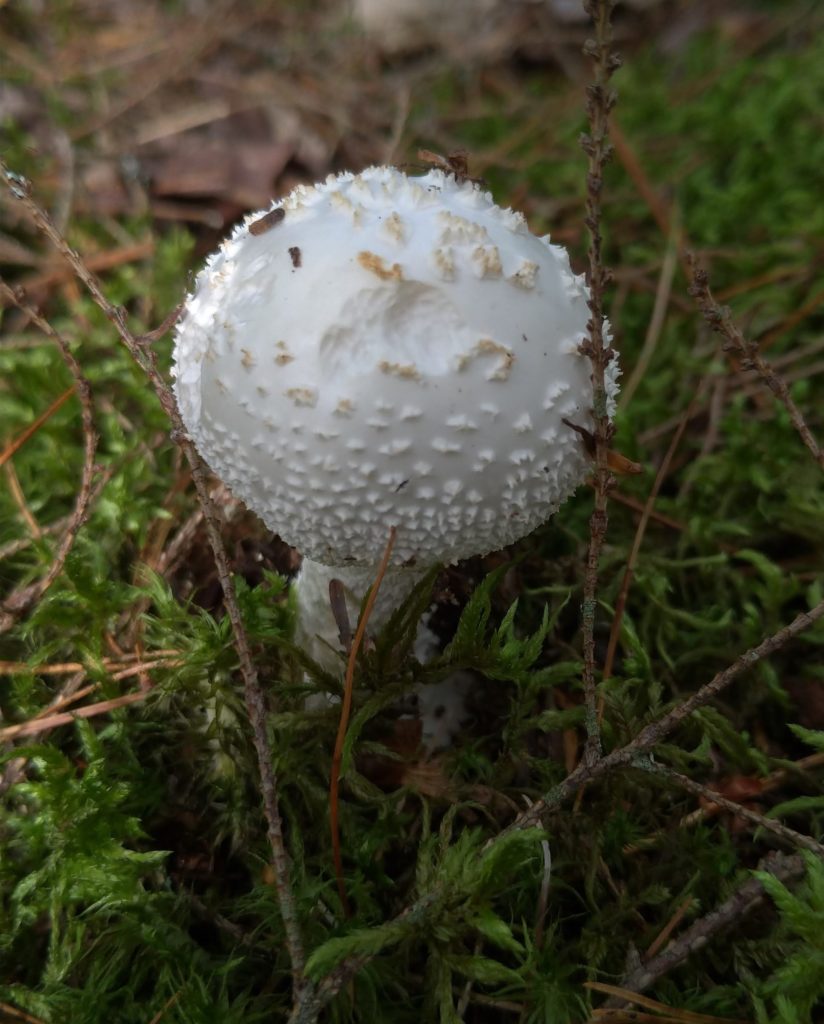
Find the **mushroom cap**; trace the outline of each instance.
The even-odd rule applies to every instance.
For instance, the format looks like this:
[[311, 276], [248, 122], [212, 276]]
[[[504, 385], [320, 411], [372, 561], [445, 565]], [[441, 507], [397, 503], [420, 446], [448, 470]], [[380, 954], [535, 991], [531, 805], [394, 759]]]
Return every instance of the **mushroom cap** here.
[[[393, 524], [398, 529], [393, 563], [426, 565], [482, 554], [517, 540], [545, 521], [585, 478], [588, 464], [580, 437], [561, 420], [590, 425], [592, 398], [590, 361], [579, 352], [589, 316], [587, 287], [571, 270], [566, 250], [530, 233], [521, 214], [500, 207], [479, 187], [436, 169], [414, 179], [391, 167], [372, 167], [357, 175], [345, 173], [312, 187], [299, 187], [268, 211], [248, 216], [201, 270], [176, 332], [175, 389], [185, 426], [212, 470], [273, 530], [308, 557], [329, 565], [376, 564]], [[614, 409], [618, 370], [614, 359], [607, 371], [608, 411]]]

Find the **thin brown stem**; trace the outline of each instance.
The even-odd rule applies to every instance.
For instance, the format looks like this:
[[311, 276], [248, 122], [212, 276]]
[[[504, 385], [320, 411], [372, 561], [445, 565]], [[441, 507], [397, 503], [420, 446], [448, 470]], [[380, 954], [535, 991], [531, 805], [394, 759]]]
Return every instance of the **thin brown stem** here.
[[824, 470], [824, 451], [819, 446], [806, 423], [800, 410], [793, 400], [786, 383], [761, 354], [758, 344], [745, 338], [733, 321], [730, 310], [719, 305], [712, 295], [706, 271], [698, 266], [694, 254], [688, 253], [687, 259], [691, 277], [690, 292], [709, 327], [723, 339], [722, 348], [726, 351], [733, 351], [740, 357], [743, 370], [753, 370], [786, 409], [793, 426], [819, 466]]
[[824, 599], [807, 612], [800, 613], [792, 622], [741, 655], [730, 665], [719, 672], [690, 697], [657, 720], [649, 724], [630, 742], [606, 755], [592, 766], [583, 762], [548, 794], [536, 801], [518, 816], [505, 832], [540, 825], [546, 813], [556, 808], [572, 796], [584, 785], [618, 768], [636, 763], [644, 767], [648, 765], [647, 753], [660, 743], [696, 710], [708, 704], [741, 675], [760, 661], [780, 650], [793, 638], [808, 629], [816, 622], [824, 618]]
[[607, 340], [604, 307], [604, 293], [610, 277], [602, 257], [601, 202], [604, 168], [612, 152], [609, 136], [609, 114], [616, 101], [615, 93], [609, 86], [610, 77], [620, 65], [620, 59], [611, 52], [611, 13], [614, 0], [589, 0], [586, 7], [595, 27], [595, 38], [587, 42], [584, 50], [594, 61], [594, 81], [587, 88], [587, 111], [589, 130], [580, 141], [588, 159], [586, 209], [586, 224], [590, 233], [589, 258], [590, 312], [587, 338], [581, 350], [590, 359], [593, 401], [592, 414], [595, 444], [594, 507], [590, 521], [590, 533], [582, 608], [583, 683], [586, 717], [587, 739], [583, 757], [584, 764], [591, 765], [602, 755], [596, 693], [595, 623], [597, 607], [598, 566], [608, 526], [608, 494], [613, 482], [608, 463], [608, 451], [613, 429], [608, 410], [605, 377], [606, 370], [615, 354]]
[[694, 781], [665, 765], [654, 763], [650, 763], [647, 767], [649, 771], [673, 782], [688, 792], [699, 796], [726, 811], [772, 833], [787, 842], [798, 847], [809, 850], [820, 857], [824, 857], [824, 846], [812, 838], [797, 832], [779, 822], [730, 799], [702, 784]]
[[645, 952], [643, 957], [645, 961], [651, 960], [668, 942], [672, 934], [679, 925], [685, 915], [694, 903], [694, 898], [689, 896], [681, 902], [665, 925]]
[[589, 1024], [600, 1022], [611, 1022], [611, 1024], [748, 1024], [744, 1020], [712, 1016], [688, 1010], [680, 1007], [676, 1009], [658, 1001], [628, 991], [620, 987], [605, 983], [589, 981], [584, 983], [585, 987], [593, 991], [611, 995], [652, 1011], [648, 1013], [637, 1011], [627, 1014], [608, 1008], [595, 1009]]
[[78, 719], [85, 719], [108, 713], [115, 709], [145, 700], [150, 691], [145, 689], [114, 698], [78, 708], [73, 711], [53, 714], [3, 728], [0, 732], [0, 741], [5, 741], [23, 736], [34, 735], [72, 722]]
[[35, 1017], [4, 1002], [0, 1003], [0, 1012], [15, 1020], [23, 1021], [26, 1024], [46, 1024], [43, 1020]]
[[[70, 387], [63, 392], [15, 438], [6, 445], [0, 453], [0, 466], [2, 466], [39, 430], [41, 426], [51, 418], [75, 392], [74, 388]], [[0, 295], [5, 295], [12, 303], [17, 304], [18, 300], [16, 293], [0, 279]]]
[[[631, 992], [641, 992], [649, 988], [659, 979], [679, 966], [694, 952], [702, 948], [720, 931], [739, 921], [763, 903], [768, 896], [758, 878], [750, 877], [724, 902], [694, 923], [656, 955], [635, 969], [623, 979], [620, 987]], [[770, 853], [759, 867], [784, 883], [793, 881], [803, 876], [805, 869], [804, 860], [800, 854], [789, 855]], [[609, 1000], [606, 1005], [620, 1005], [627, 1000]]]

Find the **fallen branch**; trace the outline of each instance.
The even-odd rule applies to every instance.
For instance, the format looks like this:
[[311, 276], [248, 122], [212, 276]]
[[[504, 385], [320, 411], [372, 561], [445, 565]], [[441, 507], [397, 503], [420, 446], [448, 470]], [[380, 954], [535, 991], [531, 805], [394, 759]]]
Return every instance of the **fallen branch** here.
[[139, 702], [145, 699], [151, 691], [146, 689], [82, 707], [72, 711], [52, 714], [0, 729], [0, 741], [6, 741], [24, 736], [36, 734], [65, 724], [69, 724], [76, 719], [85, 719], [109, 712], [118, 708]]
[[650, 772], [675, 783], [683, 789], [704, 799], [730, 813], [772, 833], [790, 844], [809, 850], [818, 856], [824, 858], [824, 846], [813, 838], [802, 834], [775, 820], [733, 801], [704, 785], [694, 781], [665, 765], [651, 762], [645, 767]]
[[657, 720], [644, 727], [638, 735], [624, 746], [611, 752], [590, 766], [583, 762], [550, 792], [522, 812], [501, 835], [514, 830], [540, 826], [546, 813], [555, 809], [572, 796], [584, 785], [618, 768], [633, 764], [645, 768], [648, 763], [647, 753], [660, 743], [696, 710], [713, 700], [745, 671], [782, 648], [793, 638], [808, 629], [816, 622], [824, 618], [824, 599], [807, 612], [801, 613], [786, 626], [739, 656], [732, 664], [719, 672], [690, 697]]
[[[620, 987], [632, 992], [642, 992], [651, 986], [660, 978], [676, 968], [692, 954], [702, 948], [720, 931], [737, 922], [762, 904], [768, 896], [758, 878], [750, 877], [724, 902], [694, 923], [657, 955], [637, 967], [622, 980]], [[799, 879], [806, 873], [802, 855], [786, 855], [773, 852], [766, 857], [759, 867], [784, 883]], [[622, 999], [610, 999], [606, 1006], [617, 1006], [627, 1001]]]

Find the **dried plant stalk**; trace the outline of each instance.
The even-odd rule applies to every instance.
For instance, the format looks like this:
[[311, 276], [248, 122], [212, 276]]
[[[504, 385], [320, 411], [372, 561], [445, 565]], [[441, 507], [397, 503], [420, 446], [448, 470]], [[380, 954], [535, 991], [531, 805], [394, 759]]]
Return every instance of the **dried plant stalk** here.
[[[740, 920], [759, 906], [768, 897], [759, 879], [751, 877], [738, 888], [728, 899], [688, 927], [684, 932], [648, 961], [636, 968], [623, 979], [620, 987], [631, 992], [641, 992], [652, 986], [659, 978], [678, 967], [694, 952], [704, 947], [715, 934]], [[790, 855], [770, 853], [759, 866], [784, 884], [802, 878], [806, 869], [804, 861], [800, 854]], [[616, 1006], [625, 1003], [625, 999], [610, 999], [606, 1006]]]
[[555, 809], [572, 796], [584, 785], [617, 768], [635, 764], [640, 767], [649, 767], [647, 753], [664, 740], [679, 724], [696, 710], [713, 700], [745, 671], [782, 648], [793, 638], [808, 629], [816, 622], [824, 618], [824, 599], [807, 612], [801, 613], [787, 625], [738, 657], [732, 664], [719, 672], [690, 697], [657, 720], [649, 724], [632, 740], [624, 746], [610, 752], [592, 765], [582, 763], [549, 793], [520, 814], [505, 832], [540, 825], [547, 812]]
[[753, 370], [786, 409], [794, 428], [819, 466], [824, 470], [824, 453], [813, 436], [792, 396], [786, 383], [761, 354], [758, 344], [745, 338], [733, 321], [729, 309], [718, 304], [712, 295], [706, 271], [698, 266], [694, 254], [688, 253], [687, 260], [691, 278], [690, 292], [709, 327], [723, 339], [724, 351], [732, 351], [740, 357], [742, 369]]
[[658, 775], [673, 782], [688, 792], [701, 797], [722, 809], [730, 813], [772, 833], [792, 845], [809, 850], [820, 857], [824, 857], [824, 846], [813, 838], [800, 833], [777, 821], [742, 805], [662, 764], [650, 763], [648, 769]]
[[589, 357], [592, 369], [594, 439], [595, 443], [594, 506], [590, 521], [590, 534], [582, 610], [583, 681], [587, 738], [583, 759], [585, 765], [592, 766], [602, 754], [596, 695], [595, 621], [597, 606], [598, 567], [608, 525], [608, 495], [613, 481], [608, 464], [609, 444], [614, 430], [608, 414], [604, 372], [616, 354], [607, 343], [604, 310], [604, 293], [610, 277], [602, 259], [601, 200], [604, 168], [610, 157], [612, 149], [609, 139], [609, 114], [616, 102], [616, 95], [609, 85], [610, 78], [620, 65], [620, 59], [611, 52], [611, 13], [614, 0], [590, 0], [585, 6], [595, 26], [595, 39], [587, 42], [584, 50], [594, 62], [594, 82], [588, 87], [586, 107], [590, 131], [582, 137], [581, 144], [588, 158], [586, 210], [585, 222], [590, 232], [589, 258], [590, 314], [587, 339], [582, 346], [582, 352]]

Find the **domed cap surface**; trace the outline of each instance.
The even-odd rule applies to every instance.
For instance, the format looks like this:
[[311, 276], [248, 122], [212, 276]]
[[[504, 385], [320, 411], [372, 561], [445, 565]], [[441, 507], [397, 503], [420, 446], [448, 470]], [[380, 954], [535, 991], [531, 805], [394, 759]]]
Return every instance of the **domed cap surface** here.
[[[271, 528], [308, 557], [331, 565], [376, 563], [392, 525], [398, 527], [394, 563], [450, 562], [499, 548], [525, 535], [546, 519], [584, 479], [588, 464], [579, 436], [561, 421], [589, 424], [592, 392], [589, 360], [579, 353], [589, 315], [586, 285], [572, 274], [565, 250], [529, 233], [521, 215], [498, 207], [487, 193], [438, 170], [413, 179], [392, 168], [380, 167], [328, 179], [314, 188], [298, 188], [268, 213], [251, 215], [206, 263], [178, 327], [175, 350], [176, 394], [187, 430], [213, 471]], [[613, 405], [618, 368], [613, 360], [608, 372], [607, 395]]]

